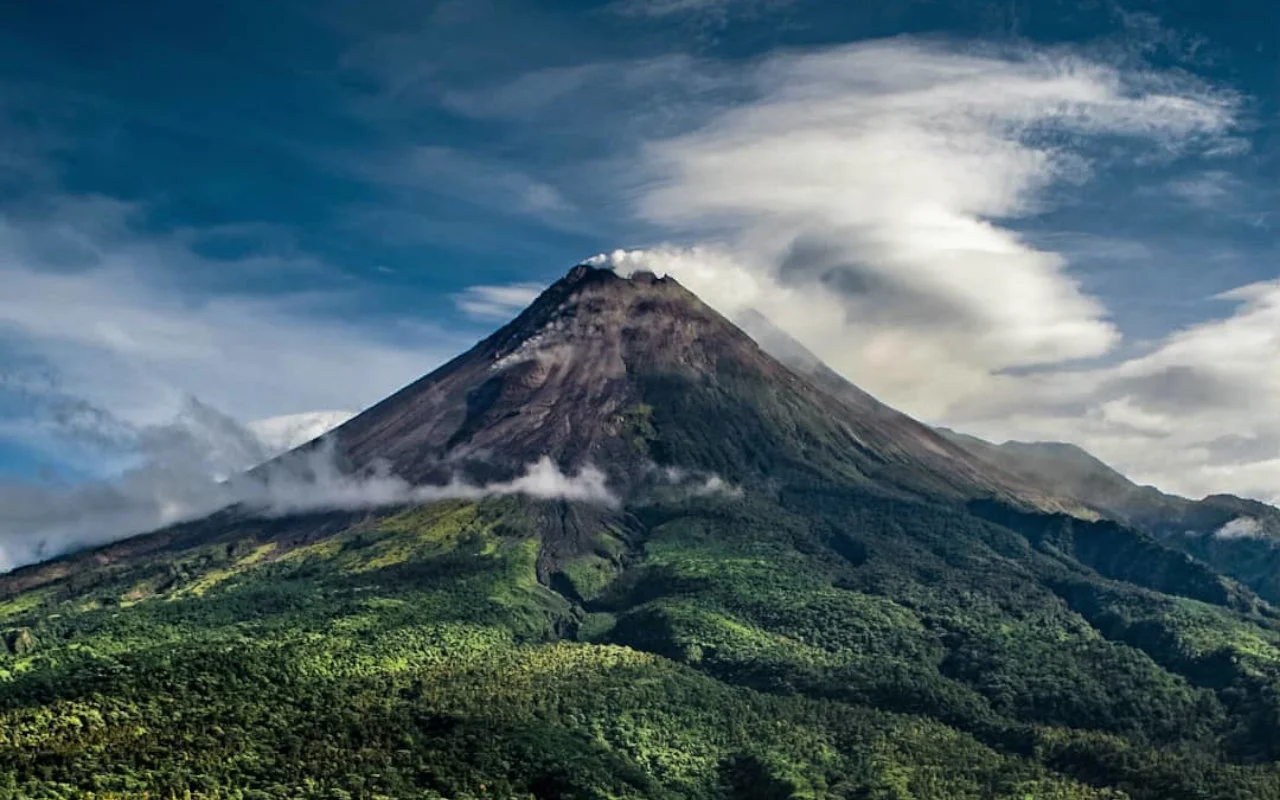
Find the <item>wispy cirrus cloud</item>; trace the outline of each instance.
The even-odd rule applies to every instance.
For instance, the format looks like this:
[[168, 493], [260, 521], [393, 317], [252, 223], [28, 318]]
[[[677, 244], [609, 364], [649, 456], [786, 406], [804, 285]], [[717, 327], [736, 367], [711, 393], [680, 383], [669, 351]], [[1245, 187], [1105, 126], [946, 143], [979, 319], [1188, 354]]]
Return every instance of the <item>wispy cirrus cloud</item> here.
[[538, 217], [550, 224], [555, 224], [565, 215], [574, 211], [573, 205], [552, 185], [510, 165], [443, 146], [425, 145], [408, 149], [376, 163], [364, 162], [358, 171], [377, 182], [390, 187], [450, 196], [456, 201], [468, 202], [502, 212]]
[[714, 15], [720, 18], [733, 13], [756, 14], [770, 10], [775, 10], [794, 4], [798, 0], [618, 0], [607, 7], [612, 13], [627, 17], [663, 18], [693, 15]]
[[1168, 182], [1165, 188], [1171, 196], [1198, 208], [1208, 210], [1230, 211], [1234, 209], [1233, 198], [1245, 188], [1242, 182], [1230, 173], [1222, 170], [1206, 170], [1192, 175], [1179, 177]]

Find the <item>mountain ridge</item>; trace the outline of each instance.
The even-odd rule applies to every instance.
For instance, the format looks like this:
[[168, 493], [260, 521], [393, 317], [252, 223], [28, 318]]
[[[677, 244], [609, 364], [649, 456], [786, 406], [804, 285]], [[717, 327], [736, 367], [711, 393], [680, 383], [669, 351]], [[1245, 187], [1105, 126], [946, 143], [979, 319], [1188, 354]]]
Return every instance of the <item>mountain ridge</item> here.
[[1273, 603], [1280, 603], [1280, 510], [1263, 502], [1226, 494], [1213, 494], [1197, 500], [1167, 493], [1150, 486], [1140, 486], [1076, 445], [1052, 442], [1005, 442], [998, 445], [964, 434], [945, 430], [941, 431], [974, 454], [1036, 486], [1053, 487], [1099, 516], [1142, 530], [1232, 576]]

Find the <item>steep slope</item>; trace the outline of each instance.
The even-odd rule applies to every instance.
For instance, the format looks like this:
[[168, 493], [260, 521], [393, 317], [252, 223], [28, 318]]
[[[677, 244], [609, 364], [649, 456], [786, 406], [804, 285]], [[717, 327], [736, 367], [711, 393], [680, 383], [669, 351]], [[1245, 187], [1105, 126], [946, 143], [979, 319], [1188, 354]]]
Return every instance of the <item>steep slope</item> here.
[[[1043, 502], [1019, 480], [839, 381], [824, 385], [781, 364], [673, 281], [576, 268], [517, 319], [471, 351], [344, 425], [330, 439], [350, 481], [390, 471], [416, 482], [454, 478], [506, 486], [427, 503], [402, 494], [389, 507], [265, 517], [246, 506], [0, 577], [0, 798], [720, 798], [1274, 798], [1280, 782], [1280, 619], [1272, 607], [1197, 560], [1127, 527], [1032, 510]], [[544, 456], [569, 473], [590, 465], [606, 472], [616, 503], [537, 496], [510, 479]], [[292, 457], [328, 452], [315, 444]]]

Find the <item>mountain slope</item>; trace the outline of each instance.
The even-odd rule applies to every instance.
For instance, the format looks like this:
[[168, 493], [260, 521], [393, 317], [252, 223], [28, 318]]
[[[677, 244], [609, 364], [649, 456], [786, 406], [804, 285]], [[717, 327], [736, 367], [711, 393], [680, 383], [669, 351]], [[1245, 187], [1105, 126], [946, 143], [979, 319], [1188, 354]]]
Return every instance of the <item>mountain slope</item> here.
[[1223, 494], [1195, 500], [1162, 492], [1152, 486], [1139, 486], [1087, 452], [1071, 444], [1046, 442], [1029, 443], [1010, 441], [997, 445], [971, 436], [943, 430], [943, 434], [975, 456], [1031, 485], [1054, 489], [1102, 517], [1149, 532], [1174, 547], [1186, 551], [1247, 584], [1272, 602], [1280, 602], [1280, 510], [1261, 502]]
[[1181, 534], [1211, 534], [1238, 517], [1250, 517], [1263, 524], [1264, 531], [1280, 532], [1280, 510], [1260, 502], [1227, 495], [1213, 495], [1197, 500], [1165, 493], [1151, 486], [1140, 486], [1077, 446], [1064, 443], [1010, 441], [996, 445], [974, 437], [944, 430], [943, 434], [976, 455], [1034, 485], [1057, 485], [1064, 494], [1078, 499], [1105, 517], [1162, 535]]
[[[942, 427], [936, 432], [1007, 478], [1003, 481], [1024, 497], [1036, 497], [1039, 508], [1061, 510], [1079, 518], [1112, 520], [1155, 536], [1171, 547], [1191, 555], [1250, 587], [1272, 603], [1280, 603], [1280, 510], [1260, 502], [1228, 495], [1213, 495], [1197, 500], [1171, 495], [1149, 486], [1140, 486], [1077, 446], [1064, 443], [1009, 441], [999, 445]], [[881, 417], [896, 414], [822, 363], [815, 355], [756, 311], [746, 311], [736, 321], [780, 361], [851, 406]]]
[[[590, 465], [606, 473], [616, 502], [589, 502], [513, 489], [471, 491], [454, 499], [271, 517], [244, 507], [0, 577], [0, 797], [449, 798], [1226, 798], [1277, 797], [1280, 749], [1280, 618], [1272, 607], [1201, 562], [1126, 527], [1035, 511], [1044, 501], [1017, 479], [865, 396], [855, 402], [778, 362], [671, 280], [575, 269], [515, 321], [460, 358], [342, 426], [330, 441], [351, 481], [390, 470], [414, 481], [465, 477], [470, 488], [510, 480], [545, 455], [568, 474]], [[315, 444], [294, 457], [329, 453]]]

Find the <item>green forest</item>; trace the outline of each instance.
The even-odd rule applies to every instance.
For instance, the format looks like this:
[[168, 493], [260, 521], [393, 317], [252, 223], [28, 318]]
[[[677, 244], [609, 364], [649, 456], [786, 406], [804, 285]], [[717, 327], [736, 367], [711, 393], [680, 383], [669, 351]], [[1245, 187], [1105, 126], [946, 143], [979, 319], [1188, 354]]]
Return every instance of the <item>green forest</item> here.
[[[817, 484], [807, 489], [692, 498], [675, 495], [609, 514], [515, 497], [277, 520], [257, 520], [226, 513], [104, 551], [12, 575], [0, 602], [0, 795], [4, 798], [749, 798], [1280, 798], [1280, 612], [1193, 559], [1119, 526], [1022, 513], [992, 504], [948, 507]], [[548, 514], [572, 520], [580, 547], [551, 559], [542, 533]]]

